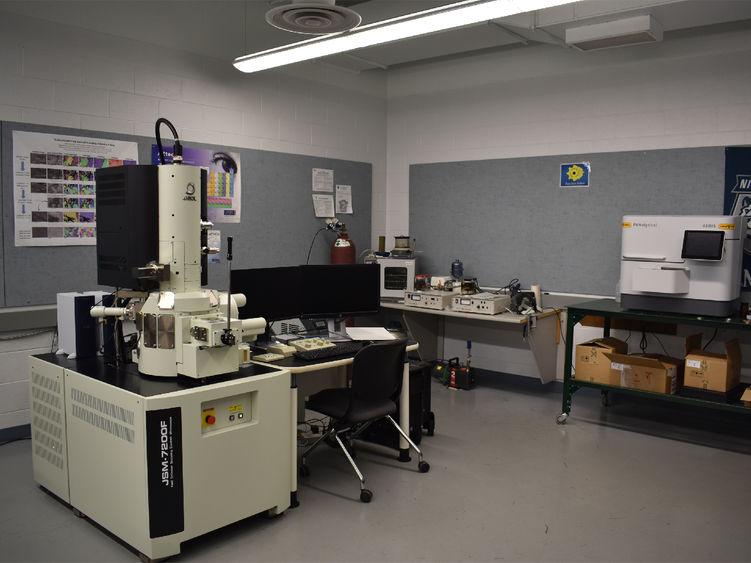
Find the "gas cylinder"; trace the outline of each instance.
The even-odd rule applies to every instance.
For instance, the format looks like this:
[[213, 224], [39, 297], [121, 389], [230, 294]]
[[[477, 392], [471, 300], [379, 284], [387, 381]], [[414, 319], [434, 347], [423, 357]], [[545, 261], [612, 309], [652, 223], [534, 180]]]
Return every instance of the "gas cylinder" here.
[[346, 230], [346, 226], [342, 225], [337, 238], [333, 243], [331, 247], [331, 264], [354, 264], [356, 261], [356, 251], [354, 242], [350, 239]]

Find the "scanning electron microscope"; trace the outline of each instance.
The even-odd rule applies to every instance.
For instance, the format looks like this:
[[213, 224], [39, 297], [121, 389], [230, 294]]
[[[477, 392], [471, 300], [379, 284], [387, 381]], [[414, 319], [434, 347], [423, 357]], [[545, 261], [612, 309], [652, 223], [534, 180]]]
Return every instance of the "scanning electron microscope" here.
[[[140, 373], [160, 377], [175, 377], [179, 375], [195, 378], [201, 378], [238, 371], [240, 355], [238, 348], [241, 342], [264, 332], [267, 322], [262, 318], [238, 319], [238, 307], [246, 304], [244, 295], [201, 288], [202, 256], [219, 251], [201, 244], [207, 238], [200, 235], [213, 225], [201, 217], [202, 192], [206, 188], [205, 172], [199, 167], [181, 164], [177, 154], [174, 163], [154, 167], [146, 165], [145, 175], [156, 173], [158, 200], [158, 261], [136, 266], [135, 277], [140, 280], [152, 280], [158, 283], [158, 291], [151, 291], [139, 311], [137, 303], [124, 307], [93, 307], [91, 316], [102, 317], [110, 315], [135, 319], [140, 334], [137, 352], [133, 355]], [[122, 170], [104, 169], [97, 172], [97, 179], [107, 191], [131, 188]], [[232, 258], [231, 237], [228, 243], [228, 264]]]
[[[206, 288], [207, 247], [205, 201], [206, 170], [181, 163], [181, 150], [175, 128], [162, 118], [155, 125], [161, 165], [126, 165], [97, 171], [97, 270], [99, 284], [119, 287], [117, 302], [91, 309], [90, 314], [109, 324], [114, 319], [135, 321], [139, 342], [128, 358], [120, 321], [114, 323], [115, 355], [85, 358], [46, 354], [29, 357], [33, 476], [41, 487], [70, 506], [76, 515], [88, 517], [137, 551], [142, 560], [151, 561], [179, 554], [182, 542], [262, 512], [276, 516], [296, 503], [296, 396], [289, 371], [244, 362], [242, 342], [265, 330], [265, 319], [238, 319], [238, 306], [244, 306], [245, 296]], [[167, 124], [175, 137], [174, 162], [165, 164], [158, 127]], [[232, 259], [229, 241], [227, 263]]]

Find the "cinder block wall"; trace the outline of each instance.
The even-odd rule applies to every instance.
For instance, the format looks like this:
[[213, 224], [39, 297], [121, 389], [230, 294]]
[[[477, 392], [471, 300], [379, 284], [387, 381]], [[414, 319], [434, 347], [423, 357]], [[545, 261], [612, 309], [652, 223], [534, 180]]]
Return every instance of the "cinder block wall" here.
[[[128, 40], [0, 10], [0, 120], [23, 122], [141, 135], [153, 138], [156, 118], [165, 117], [172, 121], [187, 146], [191, 141], [367, 162], [373, 163], [373, 233], [382, 234], [386, 222], [385, 163], [386, 117], [385, 76], [381, 71], [357, 76], [319, 65], [298, 66], [283, 72], [246, 75], [235, 70], [228, 60], [214, 59], [138, 41]], [[0, 343], [0, 430], [29, 423], [26, 358], [29, 354], [50, 351], [52, 332], [43, 335]], [[357, 241], [359, 248], [367, 248], [371, 241]], [[9, 337], [24, 334], [12, 331], [0, 333]]]

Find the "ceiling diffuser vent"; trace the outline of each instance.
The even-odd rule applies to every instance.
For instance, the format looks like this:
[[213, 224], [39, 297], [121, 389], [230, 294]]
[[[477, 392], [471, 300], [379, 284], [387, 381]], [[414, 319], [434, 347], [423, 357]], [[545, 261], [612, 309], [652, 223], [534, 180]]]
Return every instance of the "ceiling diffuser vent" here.
[[571, 45], [580, 50], [586, 51], [661, 41], [663, 36], [662, 26], [651, 15], [644, 15], [566, 29], [565, 40], [567, 45]]
[[280, 29], [297, 33], [312, 34], [326, 34], [346, 31], [354, 28], [360, 24], [361, 16], [353, 10], [335, 5], [335, 0], [320, 0], [313, 2], [290, 0], [272, 0], [270, 9], [265, 16], [266, 21], [271, 25]]

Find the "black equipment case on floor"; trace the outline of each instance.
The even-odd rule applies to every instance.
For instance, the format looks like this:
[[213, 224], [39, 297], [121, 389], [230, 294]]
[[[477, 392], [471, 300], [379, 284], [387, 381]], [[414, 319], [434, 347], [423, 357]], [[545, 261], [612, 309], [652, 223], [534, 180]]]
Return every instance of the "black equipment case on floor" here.
[[[430, 363], [410, 359], [410, 404], [409, 437], [418, 445], [422, 439], [423, 429], [427, 430], [427, 435], [433, 436], [435, 427], [435, 417], [431, 409], [431, 367]], [[358, 438], [364, 440], [399, 449], [399, 434], [387, 420], [380, 420], [367, 428]], [[400, 410], [393, 417], [398, 423]]]

